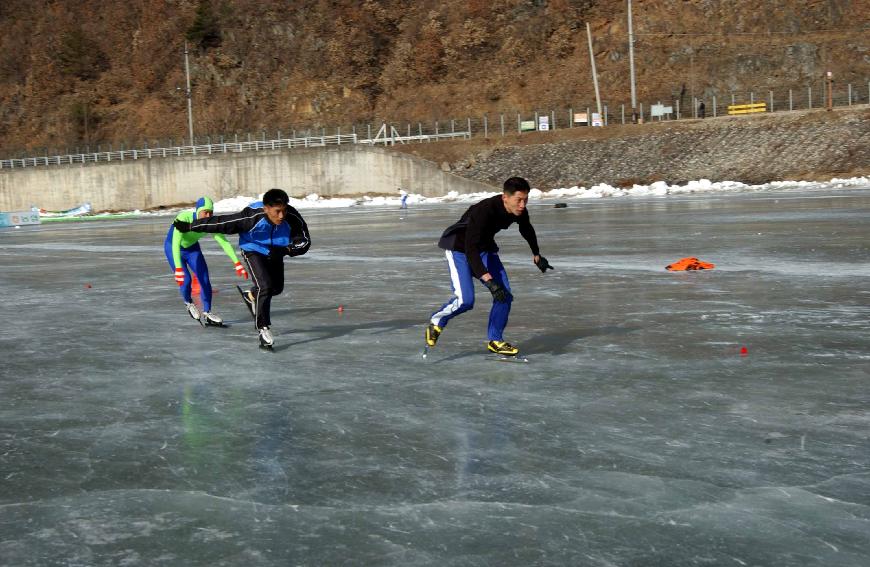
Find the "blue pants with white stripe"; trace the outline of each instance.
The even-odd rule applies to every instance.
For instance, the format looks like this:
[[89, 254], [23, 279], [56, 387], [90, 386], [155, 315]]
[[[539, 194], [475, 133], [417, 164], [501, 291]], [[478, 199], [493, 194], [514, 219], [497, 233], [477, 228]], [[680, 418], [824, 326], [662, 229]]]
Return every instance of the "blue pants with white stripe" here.
[[[453, 297], [431, 316], [431, 322], [442, 328], [454, 317], [472, 309], [474, 305], [474, 277], [471, 271], [466, 255], [461, 252], [447, 250], [445, 253], [448, 263], [453, 290]], [[507, 324], [511, 307], [511, 300], [504, 302], [498, 302], [494, 301], [489, 315], [488, 332], [488, 341], [502, 341], [504, 328]], [[490, 252], [481, 252], [480, 256], [488, 271], [494, 280], [510, 292], [510, 287], [506, 271], [497, 254]]]

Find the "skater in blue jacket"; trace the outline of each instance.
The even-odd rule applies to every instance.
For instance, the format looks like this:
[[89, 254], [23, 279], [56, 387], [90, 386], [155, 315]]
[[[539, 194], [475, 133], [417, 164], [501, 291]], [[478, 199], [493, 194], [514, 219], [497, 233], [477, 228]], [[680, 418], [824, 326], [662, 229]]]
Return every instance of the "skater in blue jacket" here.
[[182, 232], [190, 231], [229, 234], [239, 234], [239, 245], [254, 286], [248, 291], [241, 290], [246, 303], [255, 321], [261, 347], [271, 349], [274, 342], [271, 330], [270, 310], [271, 298], [282, 293], [284, 285], [283, 256], [297, 256], [307, 253], [311, 244], [307, 224], [297, 210], [288, 204], [289, 200], [287, 193], [280, 189], [271, 189], [263, 195], [262, 201], [253, 203], [238, 213], [194, 220], [190, 222], [176, 221], [175, 227]]

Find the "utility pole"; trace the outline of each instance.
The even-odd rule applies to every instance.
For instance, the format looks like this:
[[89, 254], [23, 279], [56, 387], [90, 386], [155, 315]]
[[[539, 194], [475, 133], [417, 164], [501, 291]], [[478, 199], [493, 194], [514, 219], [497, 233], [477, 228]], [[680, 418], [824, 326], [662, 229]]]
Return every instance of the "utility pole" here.
[[[599, 87], [597, 77], [596, 66], [594, 57], [592, 40], [590, 24], [587, 22], [586, 24], [589, 47], [592, 74], [596, 98], [597, 110], [600, 118], [602, 115], [602, 107], [600, 97]], [[591, 117], [587, 117], [588, 120]], [[602, 119], [602, 125], [603, 123], [603, 117]], [[589, 123], [592, 123], [590, 119]]]
[[632, 115], [632, 123], [638, 123], [637, 102], [635, 80], [634, 51], [633, 47], [634, 41], [632, 22], [632, 5], [631, 0], [627, 0], [628, 4], [628, 8], [627, 12], [628, 16], [629, 50], [630, 74], [631, 99]]
[[188, 44], [185, 39], [184, 49], [186, 80], [186, 92], [188, 116], [189, 137], [191, 145], [194, 145], [194, 137], [192, 113], [192, 102], [190, 78], [188, 51]]

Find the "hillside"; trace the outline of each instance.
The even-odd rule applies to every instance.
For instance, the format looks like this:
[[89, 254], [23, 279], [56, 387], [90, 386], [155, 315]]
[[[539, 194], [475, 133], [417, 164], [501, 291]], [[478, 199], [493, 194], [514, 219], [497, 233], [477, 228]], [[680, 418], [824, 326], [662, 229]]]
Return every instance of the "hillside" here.
[[[603, 99], [615, 106], [630, 101], [625, 0], [419, 0], [311, 0], [293, 3], [277, 0], [3, 0], [0, 9], [0, 152], [39, 152], [85, 145], [135, 143], [188, 136], [183, 45], [189, 39], [194, 123], [196, 135], [347, 125], [355, 121], [451, 119], [510, 110], [593, 105], [594, 98], [585, 28], [590, 22]], [[772, 89], [819, 87], [824, 70], [833, 70], [839, 87], [851, 83], [861, 87], [855, 94], [866, 99], [870, 70], [870, 0], [683, 0], [635, 0], [634, 7], [638, 100], [682, 100], [687, 107], [692, 96], [709, 97]]]

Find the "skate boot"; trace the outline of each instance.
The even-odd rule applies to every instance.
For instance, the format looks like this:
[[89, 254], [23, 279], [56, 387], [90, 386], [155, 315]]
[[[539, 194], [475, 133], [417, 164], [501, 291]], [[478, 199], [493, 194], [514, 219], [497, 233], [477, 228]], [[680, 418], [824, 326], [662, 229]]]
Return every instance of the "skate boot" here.
[[194, 320], [200, 321], [201, 314], [197, 306], [193, 303], [185, 303], [186, 307], [189, 314]]
[[440, 327], [432, 323], [430, 323], [427, 328], [425, 335], [426, 345], [430, 347], [434, 347], [435, 346], [442, 331], [442, 327]]
[[487, 345], [489, 351], [502, 356], [516, 356], [520, 352], [518, 348], [504, 341], [489, 341]]
[[242, 298], [252, 317], [255, 317], [255, 308], [254, 310], [255, 299], [252, 293], [248, 290], [243, 290], [240, 286], [236, 286], [242, 297]]
[[200, 316], [200, 322], [205, 326], [223, 326], [223, 322], [222, 318], [210, 312], [202, 312]]
[[271, 351], [274, 343], [272, 334], [269, 327], [263, 327], [258, 330], [259, 334], [260, 348]]

